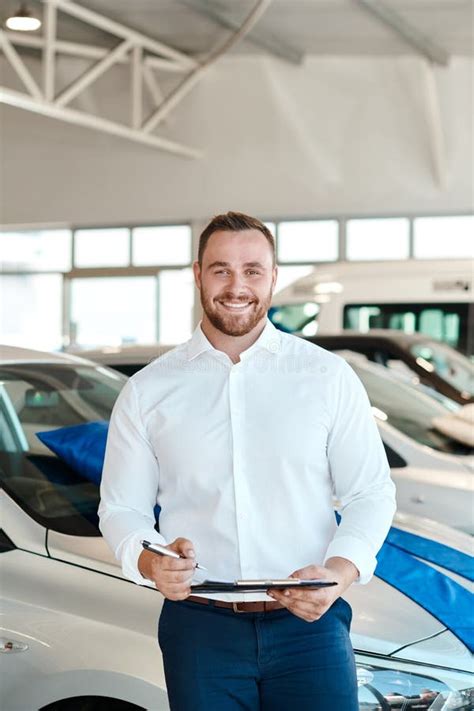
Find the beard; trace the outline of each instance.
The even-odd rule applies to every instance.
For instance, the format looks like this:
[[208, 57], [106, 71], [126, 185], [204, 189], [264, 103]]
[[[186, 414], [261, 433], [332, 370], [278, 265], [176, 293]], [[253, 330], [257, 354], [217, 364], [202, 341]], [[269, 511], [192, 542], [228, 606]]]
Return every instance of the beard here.
[[[214, 327], [225, 335], [237, 337], [247, 335], [265, 317], [271, 303], [272, 293], [271, 288], [266, 297], [261, 300], [255, 294], [250, 294], [246, 296], [236, 297], [225, 291], [212, 299], [202, 285], [201, 290], [201, 302], [204, 312], [211, 323]], [[226, 310], [222, 303], [226, 301], [234, 302], [239, 301], [243, 303], [251, 302], [244, 313], [232, 313]]]

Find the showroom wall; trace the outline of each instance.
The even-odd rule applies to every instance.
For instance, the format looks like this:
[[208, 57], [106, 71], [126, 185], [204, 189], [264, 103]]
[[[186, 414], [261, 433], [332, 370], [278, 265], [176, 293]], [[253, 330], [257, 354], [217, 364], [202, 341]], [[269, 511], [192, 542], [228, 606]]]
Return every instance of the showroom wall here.
[[[204, 151], [203, 158], [195, 160], [181, 158], [131, 142], [5, 106], [0, 107], [3, 173], [0, 214], [3, 225], [50, 223], [91, 224], [132, 223], [200, 219], [218, 211], [237, 209], [253, 212], [265, 218], [318, 216], [316, 215], [467, 212], [472, 208], [472, 135], [473, 60], [455, 56], [447, 68], [435, 68], [445, 144], [444, 186], [438, 182], [434, 170], [423, 60], [416, 58], [307, 58], [302, 66], [293, 66], [270, 57], [233, 56], [222, 59], [171, 114], [158, 133]], [[73, 104], [76, 108], [100, 111], [109, 116], [113, 105], [127, 118], [128, 68], [114, 68]], [[87, 66], [75, 60], [59, 60], [65, 84]], [[19, 88], [2, 59], [2, 83]]]

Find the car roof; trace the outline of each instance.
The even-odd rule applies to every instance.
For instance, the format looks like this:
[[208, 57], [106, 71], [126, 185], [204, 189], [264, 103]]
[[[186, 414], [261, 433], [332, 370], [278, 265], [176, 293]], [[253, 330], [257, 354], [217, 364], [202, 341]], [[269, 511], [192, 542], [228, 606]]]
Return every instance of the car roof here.
[[81, 351], [81, 356], [91, 360], [113, 366], [115, 364], [123, 364], [121, 365], [140, 363], [146, 363], [157, 358], [176, 346], [170, 345], [162, 345], [158, 344], [145, 344], [141, 345], [137, 344], [112, 347], [105, 347], [89, 350]]
[[316, 342], [321, 342], [333, 340], [347, 341], [348, 340], [357, 340], [361, 342], [378, 342], [383, 341], [390, 342], [394, 344], [399, 344], [403, 341], [405, 344], [426, 342], [428, 341], [439, 342], [429, 336], [418, 333], [408, 334], [404, 332], [392, 329], [372, 329], [367, 333], [363, 333], [353, 330], [346, 330], [330, 333], [319, 333], [307, 339]]
[[69, 354], [54, 352], [49, 352], [26, 348], [7, 345], [0, 345], [0, 363], [4, 364], [9, 363], [28, 363], [35, 362], [71, 364], [83, 363], [84, 364], [92, 364], [85, 359]]

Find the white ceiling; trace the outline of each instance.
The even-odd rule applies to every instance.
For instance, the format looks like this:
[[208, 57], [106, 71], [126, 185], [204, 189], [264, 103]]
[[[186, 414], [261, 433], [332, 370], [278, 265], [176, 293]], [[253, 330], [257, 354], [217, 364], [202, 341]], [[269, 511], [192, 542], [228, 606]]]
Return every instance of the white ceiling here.
[[[266, 50], [251, 40], [261, 34], [305, 55], [393, 55], [414, 54], [414, 50], [395, 32], [362, 7], [357, 0], [275, 0], [248, 37], [231, 51], [241, 54], [262, 53]], [[230, 21], [241, 22], [257, 0], [79, 0], [81, 4], [194, 56], [205, 54], [225, 37], [227, 30], [215, 20], [198, 11], [197, 6], [220, 13]], [[474, 55], [473, 26], [473, 0], [381, 0], [385, 6], [397, 13], [402, 19], [450, 54]], [[117, 39], [60, 12], [58, 37], [62, 39], [112, 47]], [[5, 16], [19, 5], [18, 0], [1, 0], [1, 13]], [[30, 8], [40, 14], [42, 3], [37, 0], [29, 0]]]

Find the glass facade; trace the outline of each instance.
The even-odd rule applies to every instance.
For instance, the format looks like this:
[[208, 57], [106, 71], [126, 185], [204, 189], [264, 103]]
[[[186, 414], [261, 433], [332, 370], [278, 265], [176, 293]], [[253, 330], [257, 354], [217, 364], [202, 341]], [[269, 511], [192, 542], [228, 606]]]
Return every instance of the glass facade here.
[[[170, 225], [137, 225], [72, 229], [63, 227], [0, 232], [0, 341], [7, 344], [53, 350], [69, 345], [80, 347], [139, 342], [178, 343], [191, 336], [195, 318], [194, 307], [196, 296], [191, 267], [193, 252], [192, 226], [188, 224]], [[449, 216], [345, 218], [270, 221], [264, 222], [275, 237], [279, 270], [276, 293], [312, 271], [319, 264], [347, 261], [466, 258], [474, 255], [474, 215]], [[414, 308], [403, 304], [381, 304], [374, 302], [345, 306], [344, 327], [362, 330], [377, 327], [400, 329], [408, 333], [420, 332], [439, 338], [460, 349], [465, 349], [467, 305], [419, 304]], [[318, 328], [313, 302], [282, 310], [280, 328], [292, 330], [296, 323], [307, 336]]]

